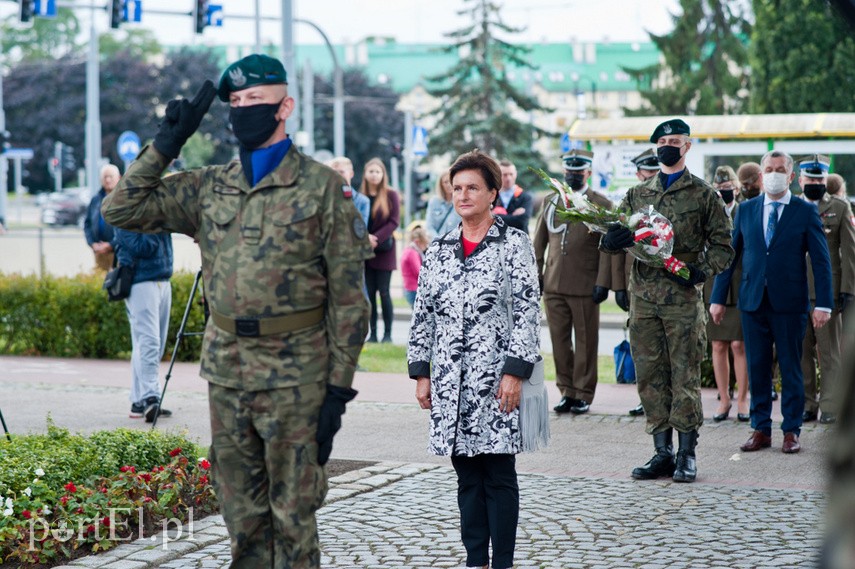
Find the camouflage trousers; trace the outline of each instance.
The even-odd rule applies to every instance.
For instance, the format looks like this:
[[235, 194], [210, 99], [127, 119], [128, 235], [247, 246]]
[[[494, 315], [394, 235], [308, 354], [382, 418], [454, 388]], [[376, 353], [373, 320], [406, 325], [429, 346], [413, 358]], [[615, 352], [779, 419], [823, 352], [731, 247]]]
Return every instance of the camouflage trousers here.
[[697, 430], [703, 422], [703, 414], [700, 387], [700, 367], [703, 360], [706, 340], [705, 327], [706, 318], [702, 299], [694, 303], [666, 304], [651, 303], [633, 295], [630, 303], [629, 330], [631, 341], [631, 352], [636, 369], [637, 387], [647, 420], [646, 429], [647, 434], [657, 434], [671, 427], [682, 433]]
[[315, 513], [323, 503], [327, 490], [326, 470], [317, 463], [318, 446], [315, 440], [319, 411], [326, 391], [324, 382], [294, 387], [251, 392], [209, 384], [209, 400], [212, 436], [210, 459], [212, 466], [212, 481], [230, 537], [233, 569], [299, 569], [320, 567], [320, 554]]

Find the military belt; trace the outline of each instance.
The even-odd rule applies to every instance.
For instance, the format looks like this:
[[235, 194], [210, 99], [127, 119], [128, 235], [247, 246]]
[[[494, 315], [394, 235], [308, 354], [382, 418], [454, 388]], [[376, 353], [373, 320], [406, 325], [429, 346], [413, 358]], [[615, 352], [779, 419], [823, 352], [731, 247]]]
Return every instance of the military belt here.
[[255, 318], [240, 318], [236, 319], [228, 317], [212, 309], [211, 316], [216, 326], [222, 330], [243, 337], [256, 337], [293, 332], [316, 325], [322, 321], [324, 316], [324, 307], [320, 306], [313, 309], [293, 313], [277, 317]]
[[685, 263], [692, 263], [697, 261], [699, 253], [695, 252], [684, 252], [682, 253], [674, 253], [673, 256], [677, 259]]

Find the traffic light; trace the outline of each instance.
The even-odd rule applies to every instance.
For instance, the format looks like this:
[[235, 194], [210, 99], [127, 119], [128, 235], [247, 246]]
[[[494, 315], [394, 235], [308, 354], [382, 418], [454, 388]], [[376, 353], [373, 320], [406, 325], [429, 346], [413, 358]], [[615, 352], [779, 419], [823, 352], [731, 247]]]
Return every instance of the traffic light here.
[[193, 12], [193, 17], [195, 29], [195, 33], [202, 34], [208, 23], [209, 0], [195, 0]]
[[19, 0], [19, 18], [20, 22], [25, 23], [31, 21], [34, 15], [34, 0]]
[[11, 146], [9, 140], [11, 135], [8, 131], [4, 130], [0, 130], [0, 156], [7, 151]]
[[111, 0], [109, 9], [110, 19], [110, 27], [113, 29], [118, 29], [123, 20], [123, 9], [125, 0]]
[[77, 168], [73, 147], [67, 145], [63, 145], [61, 155], [61, 161], [62, 169], [66, 171], [73, 171]]
[[432, 191], [431, 174], [428, 172], [420, 172], [414, 170], [412, 176], [412, 185], [414, 198], [413, 211], [414, 213], [426, 208], [430, 197], [430, 192]]

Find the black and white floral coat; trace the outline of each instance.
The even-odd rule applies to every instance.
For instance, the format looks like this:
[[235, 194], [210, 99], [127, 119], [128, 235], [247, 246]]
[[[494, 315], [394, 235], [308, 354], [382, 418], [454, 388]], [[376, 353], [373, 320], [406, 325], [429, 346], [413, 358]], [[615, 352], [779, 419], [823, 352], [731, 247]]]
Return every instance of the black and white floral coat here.
[[[496, 396], [502, 375], [506, 373], [525, 378], [530, 377], [539, 351], [540, 310], [538, 281], [533, 247], [527, 234], [496, 219], [484, 239], [468, 257], [464, 258], [460, 227], [435, 240], [427, 251], [419, 277], [408, 346], [409, 377], [431, 377], [431, 399], [429, 452], [439, 455], [515, 454], [521, 452], [518, 409], [510, 413], [500, 411]], [[513, 327], [509, 325], [505, 273], [510, 277], [513, 294]]]

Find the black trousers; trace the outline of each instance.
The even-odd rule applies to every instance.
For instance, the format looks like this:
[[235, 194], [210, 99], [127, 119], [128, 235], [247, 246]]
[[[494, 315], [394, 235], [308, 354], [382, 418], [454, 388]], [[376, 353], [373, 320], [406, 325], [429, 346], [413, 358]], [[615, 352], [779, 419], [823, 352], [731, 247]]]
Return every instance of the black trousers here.
[[367, 292], [371, 307], [370, 329], [372, 338], [377, 336], [377, 323], [378, 313], [376, 299], [377, 294], [379, 291], [384, 324], [384, 337], [391, 336], [392, 321], [394, 316], [392, 299], [390, 293], [390, 283], [392, 271], [373, 269], [366, 266], [365, 273], [365, 277]]
[[461, 538], [467, 553], [467, 567], [480, 567], [489, 564], [489, 545], [492, 541], [493, 556], [492, 569], [506, 569], [512, 567], [519, 512], [519, 491], [515, 466], [515, 454], [483, 454], [470, 457], [464, 456], [452, 456], [451, 460], [458, 477], [458, 502], [461, 519]]

